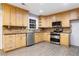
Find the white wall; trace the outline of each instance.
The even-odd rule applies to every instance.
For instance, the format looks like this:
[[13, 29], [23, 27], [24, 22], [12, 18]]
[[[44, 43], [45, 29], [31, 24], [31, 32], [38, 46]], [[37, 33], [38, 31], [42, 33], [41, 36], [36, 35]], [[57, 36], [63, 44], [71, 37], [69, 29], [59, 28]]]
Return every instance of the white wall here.
[[[36, 21], [36, 29], [38, 29], [38, 16], [35, 15], [30, 13], [29, 15], [29, 19], [35, 19]], [[28, 27], [29, 29], [29, 25], [28, 23]], [[29, 24], [29, 21], [28, 22]]]
[[2, 49], [2, 7], [0, 3], [0, 49]]

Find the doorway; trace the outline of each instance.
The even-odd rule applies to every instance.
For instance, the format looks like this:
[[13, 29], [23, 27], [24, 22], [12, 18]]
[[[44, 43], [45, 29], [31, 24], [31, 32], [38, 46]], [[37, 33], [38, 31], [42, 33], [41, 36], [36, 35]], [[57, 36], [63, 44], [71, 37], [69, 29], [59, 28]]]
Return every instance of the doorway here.
[[70, 40], [70, 44], [75, 46], [79, 46], [79, 20], [75, 21], [71, 21], [71, 33]]

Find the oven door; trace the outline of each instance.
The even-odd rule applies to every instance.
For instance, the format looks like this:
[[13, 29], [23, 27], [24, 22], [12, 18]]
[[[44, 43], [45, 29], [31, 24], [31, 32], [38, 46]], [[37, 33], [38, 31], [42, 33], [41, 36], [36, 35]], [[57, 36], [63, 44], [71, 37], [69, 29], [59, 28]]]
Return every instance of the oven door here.
[[50, 43], [59, 44], [60, 44], [60, 35], [51, 35], [50, 41], [52, 42]]

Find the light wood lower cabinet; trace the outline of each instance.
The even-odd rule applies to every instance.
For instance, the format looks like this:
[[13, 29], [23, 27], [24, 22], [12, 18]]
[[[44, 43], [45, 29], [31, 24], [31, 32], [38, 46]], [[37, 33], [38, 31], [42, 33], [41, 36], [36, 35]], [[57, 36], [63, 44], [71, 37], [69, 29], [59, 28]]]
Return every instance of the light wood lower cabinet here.
[[18, 48], [26, 46], [26, 34], [14, 34], [10, 35], [3, 35], [3, 50], [6, 51], [12, 50]]
[[43, 40], [47, 42], [50, 42], [50, 33], [43, 33]]
[[15, 40], [16, 44], [16, 48], [17, 48], [21, 47], [26, 46], [26, 35], [24, 34], [19, 34], [17, 35], [16, 36], [16, 42]]
[[35, 43], [38, 43], [43, 41], [50, 42], [50, 33], [35, 33]]
[[61, 33], [60, 36], [60, 44], [62, 45], [69, 46], [69, 34], [63, 33]]
[[22, 48], [24, 46], [26, 46], [26, 37], [27, 39], [26, 34], [22, 34], [21, 37], [22, 37], [21, 40], [21, 44]]
[[22, 47], [21, 46], [21, 37], [19, 33], [17, 36], [16, 34], [16, 42], [15, 40], [16, 44], [16, 48]]
[[43, 41], [43, 33], [35, 33], [35, 43], [38, 43]]
[[12, 50], [15, 49], [15, 35], [4, 35], [3, 38], [3, 50], [6, 51]]

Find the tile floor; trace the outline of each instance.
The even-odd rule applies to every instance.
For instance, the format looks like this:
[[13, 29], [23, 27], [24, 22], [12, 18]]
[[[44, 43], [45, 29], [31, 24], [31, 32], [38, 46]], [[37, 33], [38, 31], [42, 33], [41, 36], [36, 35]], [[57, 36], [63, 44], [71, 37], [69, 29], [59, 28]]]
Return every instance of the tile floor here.
[[5, 53], [4, 53], [0, 51], [1, 54], [0, 55], [3, 56], [79, 56], [79, 47], [72, 47], [74, 46], [67, 48], [68, 47], [64, 47], [59, 45], [52, 44], [45, 42], [41, 42], [43, 43], [36, 44], [32, 46], [19, 49], [16, 49], [16, 50]]

